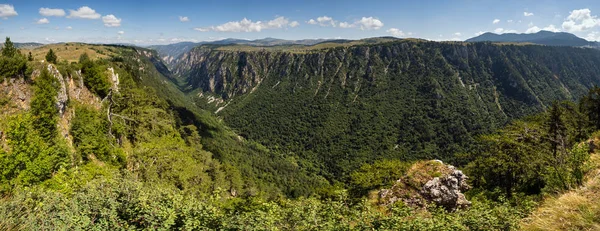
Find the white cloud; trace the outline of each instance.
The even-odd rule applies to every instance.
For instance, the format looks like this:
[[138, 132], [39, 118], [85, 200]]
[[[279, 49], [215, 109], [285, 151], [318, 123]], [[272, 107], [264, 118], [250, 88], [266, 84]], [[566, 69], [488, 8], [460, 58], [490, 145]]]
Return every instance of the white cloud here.
[[182, 22], [189, 22], [190, 21], [188, 17], [186, 16], [179, 16], [179, 20]]
[[493, 31], [497, 34], [512, 33], [517, 33], [517, 31], [515, 30], [506, 29], [500, 28], [498, 28]]
[[70, 26], [67, 26], [66, 28], [67, 30], [71, 30], [74, 29]]
[[355, 26], [354, 24], [351, 24], [347, 22], [341, 22], [340, 24], [339, 22], [339, 27], [342, 28], [351, 28]]
[[120, 35], [122, 35], [126, 33], [123, 31], [120, 31], [116, 32]]
[[95, 10], [88, 7], [88, 6], [85, 6], [81, 7], [77, 10], [69, 10], [70, 12], [69, 16], [67, 16], [67, 18], [71, 18], [90, 19], [98, 19], [102, 16], [100, 14], [96, 13], [96, 11]]
[[221, 25], [204, 28], [194, 28], [194, 30], [202, 32], [214, 31], [221, 32], [259, 32], [266, 29], [278, 29], [297, 26], [300, 24], [296, 21], [290, 22], [288, 18], [282, 17], [278, 17], [274, 19], [266, 22], [258, 21], [254, 22], [245, 18], [240, 21], [234, 21], [225, 23]]
[[356, 22], [357, 25], [360, 26], [361, 30], [377, 30], [384, 26], [384, 25], [379, 19], [371, 17], [362, 17], [362, 19]]
[[585, 38], [586, 40], [591, 41], [600, 41], [600, 32], [594, 31], [592, 32], [590, 32]]
[[66, 15], [65, 11], [62, 9], [41, 8], [40, 8], [39, 11], [40, 15], [49, 17], [53, 16], [58, 17], [62, 17]]
[[194, 30], [202, 32], [206, 32], [210, 31], [210, 28], [194, 28]]
[[455, 32], [457, 33], [454, 33], [454, 35], [459, 37], [463, 35], [459, 32]]
[[48, 24], [49, 22], [50, 21], [46, 18], [41, 18], [43, 19], [39, 19], [36, 23], [37, 24]]
[[556, 32], [560, 32], [561, 31], [552, 24], [542, 28], [540, 28], [536, 26], [529, 26], [531, 27], [527, 29], [525, 33], [536, 33], [543, 30], [544, 31]]
[[308, 24], [311, 24], [314, 25], [318, 23], [313, 19], [309, 19], [311, 20], [307, 21]]
[[511, 20], [507, 20], [508, 23], [513, 23], [515, 21]]
[[500, 19], [494, 19], [493, 22], [493, 24], [498, 24], [500, 21]]
[[529, 28], [528, 28], [525, 33], [536, 33], [542, 30], [538, 27], [536, 26], [534, 26]]
[[0, 4], [0, 17], [6, 19], [9, 17], [17, 16], [18, 14], [15, 10], [13, 5], [4, 4]]
[[475, 33], [475, 36], [479, 36], [487, 32], [482, 31], [478, 31], [480, 32]]
[[556, 28], [555, 26], [551, 24], [551, 25], [548, 26], [543, 28], [542, 30], [554, 32], [560, 32], [560, 29]]
[[334, 27], [336, 26], [336, 22], [330, 17], [326, 16], [321, 16], [323, 17], [318, 17], [317, 20], [321, 26], [325, 26], [330, 25]]
[[402, 31], [396, 28], [391, 28], [386, 31], [386, 32], [392, 35], [392, 36], [399, 37], [404, 37], [406, 34]]
[[591, 11], [588, 9], [581, 9], [579, 10], [574, 10], [570, 12], [570, 14], [564, 22], [563, 21], [562, 28], [565, 30], [571, 32], [577, 32], [586, 31], [600, 25], [600, 20], [595, 15], [591, 15]]
[[103, 22], [106, 27], [117, 27], [121, 26], [121, 22], [122, 20], [111, 14], [112, 15], [107, 15], [102, 17]]
[[524, 12], [524, 16], [527, 17], [534, 16], [534, 13], [528, 12]]

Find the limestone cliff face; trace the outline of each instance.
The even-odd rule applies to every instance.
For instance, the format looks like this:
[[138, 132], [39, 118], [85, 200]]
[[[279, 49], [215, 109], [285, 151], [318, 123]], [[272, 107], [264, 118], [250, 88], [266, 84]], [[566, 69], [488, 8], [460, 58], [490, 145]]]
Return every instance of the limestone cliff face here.
[[[356, 93], [394, 81], [403, 81], [397, 77], [410, 74], [414, 79], [425, 77], [434, 78], [434, 82], [441, 83], [440, 78], [452, 80], [450, 85], [435, 86], [434, 97], [443, 98], [450, 87], [462, 91], [477, 92], [476, 97], [491, 103], [501, 111], [505, 105], [511, 107], [517, 104], [543, 108], [556, 99], [574, 99], [599, 80], [598, 76], [592, 74], [600, 71], [593, 63], [600, 61], [598, 51], [573, 48], [530, 46], [500, 46], [489, 44], [470, 44], [458, 43], [454, 44], [415, 42], [397, 42], [383, 44], [343, 47], [319, 50], [311, 50], [298, 53], [270, 51], [224, 51], [203, 47], [198, 47], [180, 57], [174, 66], [173, 72], [184, 80], [188, 87], [220, 95], [224, 100], [253, 92], [268, 78], [272, 88], [279, 82], [288, 81], [294, 84], [293, 89], [310, 88], [315, 94], [336, 87], [349, 90]], [[575, 74], [578, 64], [572, 62], [574, 58], [591, 69]], [[572, 53], [581, 53], [568, 57], [556, 57]], [[520, 113], [522, 107], [517, 109], [508, 113]]]
[[357, 168], [367, 160], [382, 158], [437, 159], [448, 160], [456, 153], [468, 150], [477, 135], [490, 132], [513, 120], [542, 111], [555, 100], [576, 100], [595, 84], [600, 84], [600, 54], [599, 50], [563, 47], [496, 45], [489, 43], [444, 43], [417, 41], [398, 41], [363, 45], [343, 45], [326, 48], [293, 49], [289, 48], [254, 48], [241, 51], [235, 47], [200, 46], [181, 56], [172, 69], [181, 87], [191, 93], [197, 105], [216, 113], [245, 138], [257, 141], [268, 147], [283, 147], [291, 152], [310, 157], [315, 163], [330, 167], [329, 171], [338, 174]]

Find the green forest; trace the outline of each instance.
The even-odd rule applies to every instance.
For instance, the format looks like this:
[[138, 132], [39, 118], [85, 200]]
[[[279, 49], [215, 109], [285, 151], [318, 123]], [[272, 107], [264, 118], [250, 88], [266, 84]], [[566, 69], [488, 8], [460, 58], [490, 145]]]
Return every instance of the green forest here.
[[[487, 230], [517, 230], [546, 198], [575, 189], [586, 182], [586, 175], [594, 170], [595, 142], [600, 135], [600, 88], [588, 85], [600, 72], [594, 67], [598, 51], [532, 46], [503, 46], [484, 43], [465, 46], [476, 52], [517, 53], [524, 56], [535, 54], [550, 66], [573, 65], [563, 69], [562, 77], [573, 93], [556, 95], [548, 91], [543, 95], [535, 87], [546, 89], [544, 80], [525, 78], [530, 75], [551, 76], [553, 72], [538, 62], [514, 64], [527, 59], [498, 60], [471, 64], [460, 58], [448, 59], [454, 45], [398, 42], [387, 44], [388, 48], [405, 48], [424, 55], [409, 62], [392, 62], [406, 66], [386, 69], [398, 78], [385, 79], [384, 88], [367, 88], [359, 93], [333, 88], [330, 95], [341, 104], [349, 104], [349, 98], [374, 96], [342, 110], [332, 110], [340, 105], [299, 94], [286, 97], [261, 89], [244, 99], [261, 98], [261, 102], [241, 100], [221, 117], [216, 116], [186, 89], [176, 84], [183, 80], [170, 71], [153, 50], [117, 45], [63, 44], [59, 49], [49, 49], [42, 60], [15, 48], [7, 37], [0, 59], [0, 86], [23, 83], [21, 87], [30, 90], [29, 105], [19, 107], [17, 97], [0, 90], [0, 230]], [[471, 188], [465, 195], [471, 203], [468, 208], [449, 209], [432, 202], [417, 208], [401, 202], [387, 203], [377, 196], [380, 190], [397, 185], [400, 178], [410, 190], [424, 186], [420, 179], [439, 177], [441, 172], [417, 168], [435, 157], [452, 164], [468, 175]], [[477, 93], [460, 93], [450, 86], [461, 84], [446, 77], [456, 75], [448, 61], [460, 67], [465, 79], [494, 78], [505, 72], [510, 78], [500, 81], [505, 117], [490, 116], [498, 112], [479, 109], [498, 107], [477, 102], [458, 105], [462, 101], [471, 101]], [[418, 95], [421, 99], [438, 97], [451, 100], [432, 101], [413, 108], [393, 104], [406, 99], [405, 94]], [[599, 220], [600, 208], [590, 207], [586, 217], [574, 229], [590, 229]], [[61, 56], [84, 47], [106, 57], [82, 53], [77, 61], [69, 62]], [[384, 68], [358, 68], [342, 71], [346, 74], [381, 72]], [[329, 48], [311, 55], [339, 54], [340, 48]], [[348, 62], [352, 67], [367, 62], [358, 56]], [[422, 116], [428, 118], [399, 120], [386, 115], [391, 112], [399, 117], [414, 118]], [[281, 83], [282, 89], [293, 90], [295, 82]], [[545, 54], [562, 51], [554, 60]], [[359, 46], [351, 50], [358, 52], [372, 45]], [[265, 83], [277, 79], [266, 79], [261, 87], [275, 89]], [[493, 89], [496, 83], [489, 82], [485, 89]], [[285, 103], [287, 111], [271, 112], [280, 109]], [[393, 90], [406, 92], [394, 97]], [[389, 149], [399, 142], [406, 146]], [[319, 66], [317, 61], [301, 64]], [[284, 52], [271, 55], [293, 56]], [[493, 69], [493, 76], [483, 67]], [[576, 65], [589, 65], [579, 70]], [[238, 60], [236, 65], [247, 65]]]

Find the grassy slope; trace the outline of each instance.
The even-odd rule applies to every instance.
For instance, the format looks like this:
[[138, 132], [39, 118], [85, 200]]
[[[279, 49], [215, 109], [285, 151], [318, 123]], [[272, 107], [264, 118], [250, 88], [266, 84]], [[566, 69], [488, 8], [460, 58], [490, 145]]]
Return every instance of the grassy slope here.
[[87, 53], [92, 59], [101, 58], [108, 58], [109, 54], [113, 53], [110, 47], [105, 46], [101, 45], [95, 45], [79, 43], [63, 43], [59, 44], [51, 44], [36, 48], [32, 50], [27, 50], [25, 49], [21, 51], [26, 54], [30, 51], [35, 60], [45, 60], [45, 56], [49, 49], [53, 49], [57, 56], [59, 61], [66, 60], [70, 63], [73, 62], [77, 62], [79, 58], [83, 53]]
[[543, 230], [547, 231], [564, 230], [600, 230], [600, 151], [596, 150], [596, 153], [592, 154], [589, 164], [593, 170], [588, 173], [586, 180], [583, 186], [579, 188], [563, 194], [557, 197], [548, 198], [532, 215], [523, 220], [521, 226], [522, 230]]

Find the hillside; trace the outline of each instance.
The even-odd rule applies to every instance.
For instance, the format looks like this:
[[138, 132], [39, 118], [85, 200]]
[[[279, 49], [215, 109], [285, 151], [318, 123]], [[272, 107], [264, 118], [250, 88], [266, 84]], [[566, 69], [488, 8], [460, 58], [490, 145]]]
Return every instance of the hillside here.
[[600, 88], [587, 89], [596, 81], [597, 50], [583, 49], [460, 43], [455, 42], [439, 43], [389, 38], [378, 38], [353, 41], [331, 41], [310, 46], [293, 45], [262, 47], [239, 45], [209, 45], [192, 49], [172, 72], [154, 50], [119, 45], [55, 44], [34, 49], [31, 56], [10, 46], [2, 51], [0, 77], [0, 213], [0, 230], [62, 229], [139, 230], [147, 229], [214, 230], [243, 230], [265, 228], [283, 230], [516, 230], [543, 195], [569, 190], [581, 185], [589, 169], [584, 164], [590, 157], [587, 146], [576, 145], [600, 127]]
[[507, 33], [503, 34], [485, 33], [476, 37], [472, 38], [466, 40], [466, 42], [488, 42], [523, 43], [529, 43], [541, 45], [556, 46], [586, 47], [596, 47], [597, 44], [578, 37], [570, 33], [560, 32], [540, 31], [536, 33], [526, 34]]
[[178, 58], [183, 54], [188, 52], [194, 48], [198, 46], [207, 44], [216, 45], [233, 45], [231, 44], [254, 46], [267, 46], [290, 45], [312, 45], [326, 41], [328, 39], [314, 39], [292, 40], [288, 40], [271, 38], [259, 39], [255, 40], [233, 39], [228, 39], [214, 41], [200, 42], [195, 43], [193, 42], [184, 42], [165, 45], [154, 45], [147, 47], [157, 51], [160, 56], [167, 65], [171, 64]]
[[585, 183], [580, 188], [546, 199], [541, 206], [534, 211], [530, 216], [522, 221], [522, 230], [534, 230], [539, 231], [544, 230], [548, 231], [559, 230], [600, 230], [600, 158], [598, 153], [592, 155], [591, 159], [587, 166], [592, 170], [587, 174]]
[[453, 158], [454, 154], [470, 150], [477, 135], [487, 133], [503, 126], [512, 120], [543, 111], [555, 100], [576, 100], [595, 84], [600, 84], [600, 54], [597, 50], [561, 47], [498, 45], [482, 43], [441, 43], [405, 40], [370, 44], [324, 43], [298, 50], [287, 47], [274, 47], [266, 49], [242, 49], [238, 46], [213, 47], [201, 46], [182, 56], [173, 71], [182, 87], [195, 101], [197, 105], [213, 112], [244, 137], [309, 160], [331, 178], [342, 179], [351, 170], [375, 160], [389, 158], [409, 160], [434, 158], [458, 162], [463, 160]]

